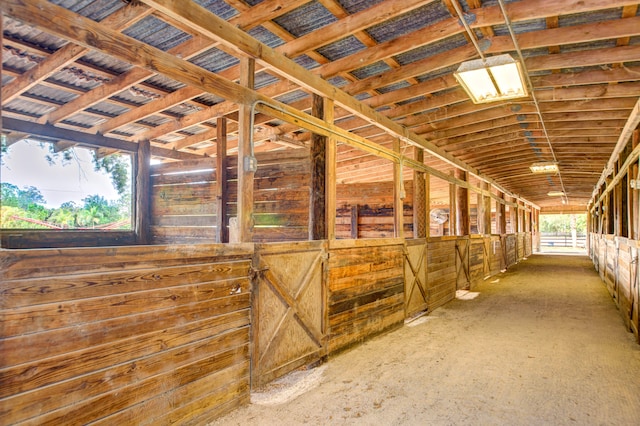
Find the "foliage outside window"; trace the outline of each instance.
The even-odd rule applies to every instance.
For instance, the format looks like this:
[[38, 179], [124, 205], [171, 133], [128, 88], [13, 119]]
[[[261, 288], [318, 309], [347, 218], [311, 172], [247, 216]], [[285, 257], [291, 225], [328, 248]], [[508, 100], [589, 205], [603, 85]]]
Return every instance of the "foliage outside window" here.
[[99, 154], [96, 150], [75, 146], [56, 152], [54, 144], [26, 139], [8, 147], [3, 144], [0, 183], [0, 229], [79, 230], [106, 231], [132, 229], [132, 163], [130, 154], [109, 153], [105, 156]]

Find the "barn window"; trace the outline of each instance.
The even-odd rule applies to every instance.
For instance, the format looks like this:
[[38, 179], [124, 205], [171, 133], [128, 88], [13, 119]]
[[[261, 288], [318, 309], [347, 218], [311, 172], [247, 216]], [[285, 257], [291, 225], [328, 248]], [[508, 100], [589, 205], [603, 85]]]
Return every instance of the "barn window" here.
[[39, 233], [73, 231], [107, 233], [113, 231], [131, 231], [133, 222], [132, 195], [133, 191], [132, 174], [132, 156], [127, 153], [82, 147], [61, 141], [56, 143], [27, 138], [10, 145], [3, 144], [0, 181], [1, 189], [0, 212], [0, 226], [4, 234], [11, 230], [27, 230]]

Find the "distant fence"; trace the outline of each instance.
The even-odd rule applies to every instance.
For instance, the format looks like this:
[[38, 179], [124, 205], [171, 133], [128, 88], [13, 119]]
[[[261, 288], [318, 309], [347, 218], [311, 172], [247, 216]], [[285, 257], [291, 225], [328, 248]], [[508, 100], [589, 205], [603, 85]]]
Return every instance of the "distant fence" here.
[[[572, 237], [570, 233], [556, 233], [548, 234], [542, 233], [540, 238], [540, 242], [541, 246], [552, 247], [572, 247]], [[576, 240], [576, 246], [582, 248], [586, 247], [586, 235], [582, 235], [578, 234]]]

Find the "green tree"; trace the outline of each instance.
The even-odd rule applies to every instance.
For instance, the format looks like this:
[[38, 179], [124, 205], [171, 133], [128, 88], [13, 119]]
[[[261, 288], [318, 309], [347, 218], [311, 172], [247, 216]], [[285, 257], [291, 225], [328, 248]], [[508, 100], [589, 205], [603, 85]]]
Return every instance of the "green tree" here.
[[94, 150], [94, 167], [96, 171], [104, 170], [106, 172], [110, 174], [112, 183], [114, 187], [120, 195], [124, 195], [129, 187], [130, 177], [130, 158], [123, 155], [110, 155], [99, 158]]
[[575, 221], [575, 228], [578, 234], [584, 234], [586, 231], [586, 214], [572, 215], [566, 214], [548, 214], [540, 216], [540, 231], [543, 233], [569, 233], [572, 228], [571, 217], [573, 216]]
[[8, 182], [2, 182], [0, 185], [0, 203], [4, 206], [18, 207], [19, 200], [19, 187], [15, 185]]
[[64, 228], [73, 228], [77, 226], [77, 222], [78, 210], [73, 202], [67, 202], [60, 206], [60, 208], [54, 210], [49, 219], [53, 223]]
[[104, 217], [104, 213], [98, 205], [92, 205], [81, 210], [78, 216], [78, 221], [80, 225], [84, 226], [88, 226], [95, 227], [95, 225], [99, 224]]

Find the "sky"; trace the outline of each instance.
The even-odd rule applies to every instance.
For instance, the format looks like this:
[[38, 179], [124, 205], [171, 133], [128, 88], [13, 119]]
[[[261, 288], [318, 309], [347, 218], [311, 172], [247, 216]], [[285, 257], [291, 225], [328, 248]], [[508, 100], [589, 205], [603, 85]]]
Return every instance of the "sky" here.
[[50, 165], [45, 158], [48, 153], [48, 146], [41, 147], [39, 142], [24, 140], [10, 146], [7, 153], [2, 154], [3, 163], [0, 170], [0, 181], [11, 183], [21, 188], [28, 186], [34, 186], [38, 188], [44, 197], [48, 208], [58, 208], [63, 202], [74, 201], [79, 207], [83, 205], [82, 199], [90, 195], [100, 195], [109, 200], [116, 200], [120, 197], [111, 182], [110, 175], [102, 171], [96, 173], [91, 158], [91, 153], [88, 149], [74, 148], [78, 161], [73, 160], [65, 166], [61, 165], [61, 157], [54, 165]]

